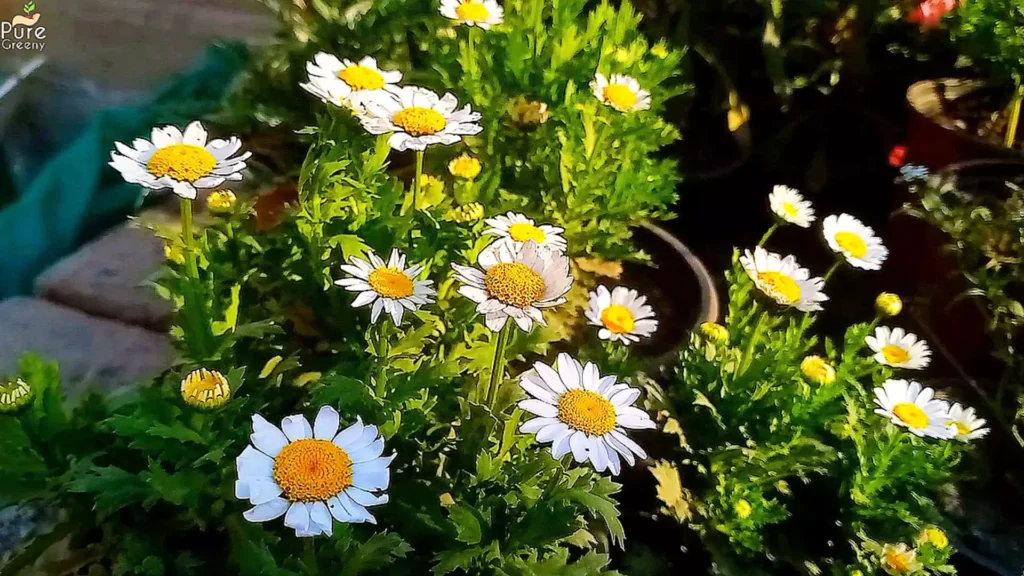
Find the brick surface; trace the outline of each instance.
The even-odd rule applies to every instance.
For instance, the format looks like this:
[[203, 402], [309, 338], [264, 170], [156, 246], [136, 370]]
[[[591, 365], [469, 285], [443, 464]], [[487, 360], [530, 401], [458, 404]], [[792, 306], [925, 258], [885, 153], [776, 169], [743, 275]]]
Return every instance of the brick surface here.
[[36, 281], [36, 295], [44, 299], [83, 311], [89, 314], [162, 331], [169, 327], [171, 310], [170, 303], [159, 296], [146, 281], [161, 268], [164, 258], [163, 241], [148, 230], [126, 224], [111, 231], [50, 267]]
[[0, 374], [9, 373], [17, 369], [19, 358], [25, 353], [34, 353], [45, 359], [59, 362], [66, 394], [72, 398], [79, 396], [85, 389], [90, 388], [109, 392], [150, 379], [169, 367], [174, 359], [174, 351], [168, 335], [89, 316], [78, 311], [38, 299], [19, 297], [0, 302]]

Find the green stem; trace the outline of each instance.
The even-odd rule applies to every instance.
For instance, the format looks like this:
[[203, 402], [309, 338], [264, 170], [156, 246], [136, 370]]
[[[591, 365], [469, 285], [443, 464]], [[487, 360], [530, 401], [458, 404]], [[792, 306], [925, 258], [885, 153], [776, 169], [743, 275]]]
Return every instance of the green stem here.
[[475, 75], [477, 67], [476, 62], [475, 44], [476, 36], [476, 26], [471, 26], [468, 32], [467, 41], [467, 71], [470, 77]]
[[495, 345], [491, 374], [487, 390], [486, 403], [494, 412], [494, 405], [497, 399], [498, 393], [498, 389], [504, 376], [505, 366], [505, 352], [514, 322], [509, 318], [502, 330], [498, 333]]
[[378, 398], [383, 398], [387, 392], [387, 368], [389, 359], [390, 345], [388, 331], [388, 319], [385, 317], [381, 319], [378, 330], [377, 343], [378, 358], [377, 363], [377, 373], [375, 387], [375, 393]]
[[766, 320], [769, 315], [768, 311], [762, 311], [755, 326], [750, 340], [744, 352], [739, 369], [738, 374], [744, 373], [747, 369], [752, 361], [754, 349], [759, 342], [766, 326]]
[[541, 50], [540, 36], [543, 31], [543, 18], [544, 0], [534, 0], [532, 9], [534, 21], [534, 52], [535, 58], [539, 58]]
[[[588, 159], [587, 168], [588, 172], [592, 169], [594, 160], [596, 157], [601, 147], [601, 144], [604, 139], [608, 127], [608, 123], [602, 123], [597, 127], [596, 131], [593, 149]], [[598, 120], [595, 116], [595, 121], [599, 121]]]
[[319, 568], [315, 548], [315, 538], [304, 538], [304, 558], [303, 562], [310, 576], [319, 576]]
[[185, 313], [188, 322], [191, 326], [190, 335], [198, 341], [187, 343], [193, 356], [198, 360], [204, 359], [208, 349], [207, 345], [212, 339], [212, 331], [206, 315], [205, 302], [201, 297], [202, 291], [198, 269], [197, 252], [193, 230], [193, 223], [192, 200], [183, 198], [180, 201], [182, 233], [189, 287], [185, 294]]
[[1005, 137], [1005, 145], [1012, 148], [1016, 141], [1016, 134], [1021, 113], [1022, 100], [1024, 100], [1024, 85], [1018, 83], [1011, 106], [1010, 116]]
[[415, 212], [417, 208], [417, 202], [420, 190], [422, 173], [423, 173], [423, 166], [425, 151], [423, 150], [416, 151], [415, 174], [413, 187], [412, 210]]
[[763, 247], [770, 237], [776, 232], [779, 227], [779, 223], [775, 222], [766, 232], [759, 241], [757, 245], [759, 247]]
[[832, 276], [839, 268], [842, 265], [843, 261], [842, 259], [838, 259], [830, 268], [823, 277], [823, 280], [827, 283]]

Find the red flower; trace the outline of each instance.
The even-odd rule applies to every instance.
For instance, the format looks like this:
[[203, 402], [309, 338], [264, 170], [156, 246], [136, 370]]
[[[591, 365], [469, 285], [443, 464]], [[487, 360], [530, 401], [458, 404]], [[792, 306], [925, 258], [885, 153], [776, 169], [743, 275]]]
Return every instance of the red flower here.
[[897, 145], [889, 152], [888, 161], [890, 166], [897, 167], [903, 166], [905, 163], [906, 151], [907, 153], [906, 147], [902, 145]]
[[926, 28], [937, 26], [944, 15], [954, 9], [957, 4], [957, 0], [923, 0], [917, 8], [910, 14], [908, 19], [912, 22], [919, 23]]

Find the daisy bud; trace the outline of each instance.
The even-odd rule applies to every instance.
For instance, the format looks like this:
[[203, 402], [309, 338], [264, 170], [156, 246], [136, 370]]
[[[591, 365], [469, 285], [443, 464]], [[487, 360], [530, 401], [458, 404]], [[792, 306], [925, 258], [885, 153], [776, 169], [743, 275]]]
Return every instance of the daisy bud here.
[[231, 392], [230, 384], [222, 373], [205, 369], [199, 369], [188, 374], [181, 382], [181, 392], [183, 400], [192, 407], [203, 409], [214, 409], [223, 405], [229, 400]]
[[33, 396], [32, 390], [26, 382], [20, 378], [0, 385], [0, 414], [11, 413], [17, 412], [31, 401]]
[[477, 157], [464, 153], [449, 162], [448, 167], [450, 173], [455, 177], [470, 181], [474, 180], [480, 173], [482, 168], [481, 163]]
[[169, 261], [179, 264], [184, 264], [185, 259], [183, 250], [181, 246], [173, 244], [165, 244], [164, 248], [165, 258]]
[[726, 344], [729, 340], [730, 337], [728, 329], [720, 324], [713, 322], [705, 322], [700, 325], [700, 332], [703, 337], [709, 341], [718, 344]]
[[662, 42], [660, 42], [651, 48], [651, 54], [660, 59], [668, 58], [669, 52], [667, 45]]
[[928, 543], [938, 549], [944, 549], [949, 545], [949, 541], [947, 535], [941, 528], [934, 526], [927, 526], [919, 533], [918, 542], [920, 544]]
[[802, 374], [811, 381], [821, 385], [827, 385], [833, 383], [836, 378], [836, 374], [835, 370], [824, 358], [814, 355], [809, 355], [803, 359], [800, 366]]
[[734, 505], [734, 510], [740, 518], [745, 519], [749, 517], [752, 513], [752, 507], [750, 503], [745, 499], [739, 499]]
[[893, 293], [883, 292], [876, 299], [875, 303], [877, 311], [881, 316], [890, 317], [898, 315], [902, 310], [903, 304], [901, 298], [897, 295]]
[[209, 195], [207, 199], [207, 207], [210, 212], [216, 214], [221, 214], [230, 213], [234, 208], [237, 202], [237, 197], [231, 190], [216, 190]]
[[452, 208], [446, 213], [445, 217], [447, 220], [462, 223], [468, 223], [480, 220], [484, 215], [484, 207], [479, 203], [474, 202], [460, 207]]

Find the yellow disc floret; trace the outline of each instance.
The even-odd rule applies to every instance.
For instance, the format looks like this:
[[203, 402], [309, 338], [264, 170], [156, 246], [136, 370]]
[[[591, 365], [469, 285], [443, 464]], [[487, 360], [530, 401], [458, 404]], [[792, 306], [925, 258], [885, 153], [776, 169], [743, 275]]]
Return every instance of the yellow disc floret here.
[[791, 304], [796, 302], [800, 299], [801, 291], [799, 284], [791, 277], [780, 272], [772, 271], [767, 271], [758, 273], [758, 278], [763, 289], [766, 293], [774, 298], [780, 299], [787, 304]]
[[800, 366], [802, 374], [807, 378], [813, 382], [824, 385], [830, 384], [834, 382], [836, 377], [835, 369], [822, 357], [814, 355], [809, 355], [803, 359]]
[[881, 352], [887, 363], [897, 365], [905, 363], [910, 360], [910, 355], [907, 350], [899, 346], [891, 344], [883, 345]]
[[375, 269], [371, 272], [368, 278], [368, 282], [375, 292], [381, 296], [395, 299], [411, 297], [414, 293], [414, 283], [412, 279], [401, 270], [395, 268], [385, 267]]
[[488, 19], [490, 15], [488, 8], [481, 2], [471, 0], [460, 3], [456, 8], [456, 14], [460, 20], [469, 21], [484, 21]]
[[911, 428], [920, 429], [926, 428], [930, 422], [929, 418], [922, 408], [912, 403], [900, 403], [893, 407], [893, 412], [897, 417]]
[[181, 394], [184, 401], [194, 407], [206, 409], [216, 408], [226, 403], [230, 397], [231, 391], [230, 386], [224, 375], [219, 372], [205, 369], [199, 369], [188, 374], [181, 382]]
[[858, 235], [852, 232], [846, 231], [840, 231], [835, 234], [835, 242], [841, 249], [852, 257], [857, 258], [861, 258], [865, 256], [867, 252], [867, 245], [863, 239]]
[[460, 207], [450, 209], [445, 215], [446, 219], [457, 222], [464, 223], [473, 222], [481, 219], [484, 215], [484, 209], [482, 204], [474, 202]]
[[402, 110], [395, 114], [392, 120], [393, 123], [409, 134], [416, 137], [420, 136], [436, 134], [445, 128], [447, 124], [445, 117], [439, 112], [431, 108], [421, 107], [410, 107]]
[[474, 180], [480, 174], [482, 166], [478, 158], [464, 153], [449, 162], [448, 167], [449, 171], [453, 176], [467, 180]]
[[519, 242], [533, 241], [539, 244], [544, 242], [546, 238], [545, 232], [535, 225], [527, 223], [516, 223], [509, 226], [508, 231], [510, 236], [514, 241]]
[[284, 498], [293, 502], [307, 502], [324, 501], [337, 495], [352, 485], [352, 460], [346, 452], [329, 440], [307, 438], [295, 441], [285, 446], [276, 457], [273, 472], [274, 480], [282, 490]]
[[348, 85], [353, 90], [377, 90], [382, 89], [385, 85], [385, 80], [381, 73], [371, 68], [360, 65], [352, 65], [343, 69], [338, 72], [338, 77]]
[[581, 389], [572, 389], [560, 395], [558, 401], [558, 419], [572, 429], [592, 435], [599, 436], [607, 434], [616, 427], [616, 417], [615, 408], [609, 400], [599, 393]]
[[490, 296], [507, 305], [523, 308], [530, 306], [542, 298], [546, 288], [543, 278], [535, 271], [525, 264], [518, 262], [512, 263], [497, 263], [485, 272], [485, 285]]
[[630, 309], [625, 306], [613, 304], [605, 308], [601, 313], [601, 321], [605, 328], [613, 333], [618, 334], [631, 333], [635, 327], [635, 318]]
[[636, 104], [638, 100], [638, 95], [629, 86], [622, 84], [609, 84], [603, 90], [603, 94], [605, 101], [611, 104], [612, 106], [621, 111], [631, 110]]
[[217, 165], [217, 159], [203, 147], [190, 144], [175, 144], [157, 150], [147, 162], [147, 170], [154, 176], [158, 178], [167, 176], [176, 181], [192, 183], [210, 174]]
[[898, 315], [902, 310], [903, 304], [901, 299], [898, 295], [893, 293], [883, 292], [876, 299], [876, 308], [879, 314], [890, 317]]
[[784, 202], [781, 207], [786, 214], [791, 217], [796, 217], [799, 212], [798, 208], [793, 204], [789, 202]]

